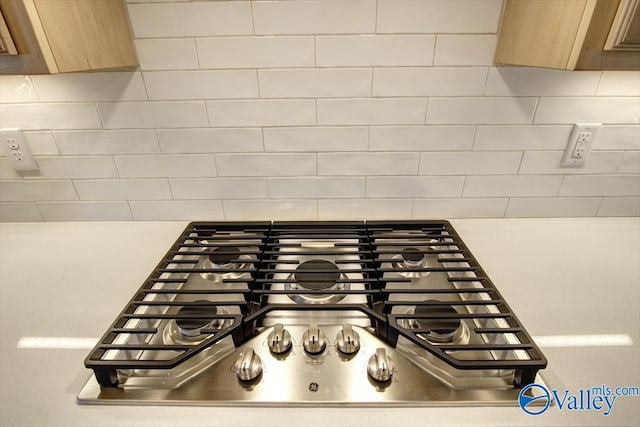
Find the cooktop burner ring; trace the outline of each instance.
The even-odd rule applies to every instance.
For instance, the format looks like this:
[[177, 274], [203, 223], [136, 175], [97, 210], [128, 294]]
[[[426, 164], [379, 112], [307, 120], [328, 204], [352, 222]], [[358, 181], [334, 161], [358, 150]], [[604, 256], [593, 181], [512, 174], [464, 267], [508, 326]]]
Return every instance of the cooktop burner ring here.
[[[201, 306], [185, 305], [178, 310], [177, 314], [202, 314], [203, 318], [189, 319], [171, 319], [164, 328], [163, 337], [165, 344], [182, 344], [193, 345], [198, 344], [210, 337], [212, 334], [203, 334], [200, 330], [207, 329], [223, 329], [229, 327], [233, 321], [230, 319], [213, 319], [206, 316], [225, 315], [231, 314], [224, 306], [216, 305], [205, 305]], [[193, 302], [202, 303], [210, 302], [207, 300], [198, 300]]]
[[[417, 336], [423, 340], [435, 345], [444, 344], [464, 344], [468, 343], [470, 334], [467, 325], [462, 319], [458, 318], [424, 319], [410, 318], [400, 320], [400, 325], [408, 329], [430, 329], [430, 332], [417, 334]], [[404, 314], [427, 315], [450, 314], [459, 314], [457, 310], [451, 305], [420, 305], [408, 307]], [[441, 302], [436, 300], [427, 300], [424, 302], [429, 302], [436, 303]]]
[[[340, 272], [340, 267], [333, 262], [323, 259], [311, 259], [303, 262], [298, 265], [295, 272], [290, 274], [288, 278], [289, 282], [285, 284], [285, 290], [302, 292], [305, 290], [350, 290], [350, 284], [337, 281], [346, 278], [346, 275]], [[289, 298], [298, 303], [325, 304], [336, 303], [344, 299], [346, 295], [338, 294], [307, 294], [298, 293], [294, 294], [289, 294]]]
[[[200, 276], [204, 279], [218, 282], [225, 278], [234, 279], [238, 279], [244, 277], [250, 278], [249, 274], [241, 270], [249, 269], [255, 261], [253, 257], [249, 255], [241, 253], [242, 249], [236, 246], [221, 246], [206, 249], [202, 258], [199, 263], [199, 268], [208, 269], [219, 269], [224, 271], [216, 272], [201, 272]], [[207, 244], [207, 240], [201, 240], [200, 243]]]
[[426, 277], [431, 273], [428, 271], [409, 271], [415, 269], [428, 268], [430, 265], [427, 259], [427, 255], [425, 252], [429, 249], [434, 250], [434, 246], [427, 246], [431, 243], [435, 243], [438, 241], [434, 239], [424, 242], [407, 242], [407, 246], [401, 249], [399, 253], [395, 254], [391, 257], [391, 264], [398, 274], [405, 277], [414, 278]]

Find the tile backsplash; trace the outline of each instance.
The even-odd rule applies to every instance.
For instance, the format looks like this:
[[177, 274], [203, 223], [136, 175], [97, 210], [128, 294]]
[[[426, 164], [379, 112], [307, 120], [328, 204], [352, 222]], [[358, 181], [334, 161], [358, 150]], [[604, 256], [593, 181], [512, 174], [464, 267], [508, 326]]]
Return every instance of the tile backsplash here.
[[[0, 217], [2, 221], [136, 220], [199, 219], [203, 220], [481, 217], [640, 216], [640, 72], [571, 72], [533, 68], [492, 66], [502, 0], [357, 0], [195, 1], [126, 0], [141, 68], [137, 71], [0, 77], [0, 128], [22, 128], [41, 171], [36, 174], [13, 172], [3, 152], [0, 158]], [[604, 123], [586, 167], [571, 169], [558, 167], [574, 122]]]

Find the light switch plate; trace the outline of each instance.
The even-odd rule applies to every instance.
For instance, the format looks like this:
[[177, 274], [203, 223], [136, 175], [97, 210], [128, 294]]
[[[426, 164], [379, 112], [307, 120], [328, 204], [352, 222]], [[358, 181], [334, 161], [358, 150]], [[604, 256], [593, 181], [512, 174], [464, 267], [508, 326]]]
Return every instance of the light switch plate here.
[[602, 125], [599, 123], [579, 123], [574, 125], [574, 127], [569, 139], [566, 149], [561, 162], [561, 167], [582, 167], [586, 165], [594, 141]]
[[2, 151], [6, 156], [9, 163], [15, 171], [36, 171], [40, 169], [33, 158], [28, 144], [24, 137], [23, 132], [19, 129], [0, 129], [0, 143], [2, 146]]

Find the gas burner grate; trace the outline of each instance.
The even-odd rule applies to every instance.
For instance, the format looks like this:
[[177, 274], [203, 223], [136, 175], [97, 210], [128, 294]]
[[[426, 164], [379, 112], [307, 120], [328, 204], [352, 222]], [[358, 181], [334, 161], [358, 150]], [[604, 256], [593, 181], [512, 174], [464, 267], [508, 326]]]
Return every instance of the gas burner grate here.
[[[352, 221], [346, 222], [200, 222], [190, 223], [85, 360], [102, 386], [117, 386], [119, 371], [131, 369], [172, 369], [230, 336], [236, 347], [255, 336], [265, 315], [277, 311], [335, 311], [354, 310], [367, 316], [379, 337], [394, 347], [403, 339], [459, 370], [515, 370], [516, 385], [522, 386], [533, 382], [537, 371], [547, 366], [545, 358], [450, 223], [446, 221]], [[174, 336], [176, 323], [202, 326], [187, 336]], [[448, 286], [432, 287], [420, 284], [431, 275], [439, 275]], [[301, 260], [312, 261], [300, 270]], [[450, 325], [462, 325], [458, 333]]]

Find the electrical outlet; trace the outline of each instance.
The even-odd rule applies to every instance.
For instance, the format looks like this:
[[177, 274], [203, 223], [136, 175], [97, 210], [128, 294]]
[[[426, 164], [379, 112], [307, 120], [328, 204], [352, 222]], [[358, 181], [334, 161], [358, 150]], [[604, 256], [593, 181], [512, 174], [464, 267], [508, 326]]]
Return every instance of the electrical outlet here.
[[602, 125], [597, 123], [578, 123], [580, 124], [575, 124], [567, 145], [561, 164], [562, 167], [582, 167], [586, 165], [593, 143]]
[[0, 129], [0, 143], [3, 151], [13, 169], [19, 171], [36, 171], [40, 169], [32, 156], [29, 146], [20, 129]]

